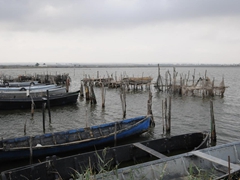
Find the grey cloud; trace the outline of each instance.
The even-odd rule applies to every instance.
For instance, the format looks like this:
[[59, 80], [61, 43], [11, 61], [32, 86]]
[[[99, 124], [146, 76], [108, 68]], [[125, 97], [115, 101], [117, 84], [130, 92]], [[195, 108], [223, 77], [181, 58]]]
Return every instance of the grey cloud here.
[[196, 18], [218, 16], [238, 16], [240, 13], [240, 1], [236, 0], [229, 1], [221, 0], [200, 0], [196, 1], [192, 0], [148, 0], [130, 1], [98, 0], [74, 0], [70, 1], [56, 0], [51, 1], [43, 0], [40, 1], [24, 0], [19, 1], [15, 0], [0, 0], [0, 23], [7, 24], [7, 28], [14, 30], [33, 31], [39, 30], [54, 31], [60, 31], [70, 29], [85, 27], [97, 28], [100, 27], [104, 28], [106, 27], [119, 28], [138, 25], [144, 23], [148, 23], [166, 21], [170, 21], [183, 20], [191, 18]]

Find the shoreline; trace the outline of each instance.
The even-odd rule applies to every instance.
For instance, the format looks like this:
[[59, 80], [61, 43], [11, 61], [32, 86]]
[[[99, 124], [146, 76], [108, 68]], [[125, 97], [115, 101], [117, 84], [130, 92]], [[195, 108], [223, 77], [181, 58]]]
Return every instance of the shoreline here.
[[[102, 65], [98, 64], [94, 65], [95, 64], [81, 65], [49, 65], [45, 66], [27, 65], [17, 65], [13, 64], [15, 65], [0, 65], [0, 69], [7, 69], [11, 68], [11, 69], [30, 68], [128, 68], [151, 67], [158, 67], [158, 65], [159, 64], [151, 64], [147, 65], [143, 64], [120, 64], [116, 65], [114, 64]], [[160, 64], [159, 66], [162, 67], [240, 67], [240, 64], [231, 64], [227, 65], [223, 64], [200, 64], [202, 65], [196, 64]]]

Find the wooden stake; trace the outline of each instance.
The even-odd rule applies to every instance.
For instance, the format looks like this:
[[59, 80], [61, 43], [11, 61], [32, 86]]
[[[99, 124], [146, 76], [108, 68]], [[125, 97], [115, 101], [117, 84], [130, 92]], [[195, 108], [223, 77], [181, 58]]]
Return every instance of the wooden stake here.
[[43, 122], [43, 133], [45, 133], [45, 104], [46, 106], [45, 98], [43, 98], [42, 106], [42, 110]]
[[213, 106], [213, 102], [214, 101], [210, 100], [210, 107], [211, 121], [211, 142], [216, 142], [216, 135], [215, 122], [214, 115]]
[[126, 118], [126, 96], [125, 89], [125, 85], [123, 85], [123, 87], [121, 91], [120, 97], [122, 105], [123, 117], [124, 118]]
[[91, 97], [90, 100], [91, 100], [91, 104], [97, 104], [96, 98], [93, 87], [93, 83], [91, 83], [90, 86]]
[[154, 114], [152, 112], [152, 95], [151, 91], [149, 91], [149, 95], [148, 104], [147, 103], [148, 110], [147, 114], [150, 115]]
[[163, 130], [163, 134], [164, 132], [164, 127], [165, 125], [164, 120], [165, 122], [164, 117], [164, 100], [162, 100], [162, 116]]
[[34, 105], [35, 107], [34, 102], [32, 98], [31, 109], [31, 119], [35, 118], [34, 117]]
[[105, 108], [105, 98], [106, 92], [104, 87], [104, 83], [102, 83], [102, 108]]
[[165, 113], [165, 118], [166, 130], [168, 133], [169, 127], [167, 120], [167, 98], [165, 98], [165, 107], [164, 108], [165, 112], [164, 115]]
[[168, 114], [168, 132], [172, 131], [171, 130], [171, 97], [169, 97], [169, 101]]
[[192, 86], [194, 86], [195, 80], [195, 70], [194, 68], [194, 72], [192, 76], [193, 76], [193, 79]]
[[69, 77], [67, 77], [66, 82], [66, 91], [69, 92], [70, 81]]
[[81, 83], [80, 90], [80, 98], [83, 97], [84, 97], [83, 87], [83, 83]]
[[85, 93], [86, 101], [89, 101], [90, 100], [89, 95], [89, 88], [87, 84], [85, 84]]
[[49, 120], [49, 124], [51, 124], [51, 116], [50, 105], [49, 94], [49, 90], [47, 90], [47, 104], [48, 110]]

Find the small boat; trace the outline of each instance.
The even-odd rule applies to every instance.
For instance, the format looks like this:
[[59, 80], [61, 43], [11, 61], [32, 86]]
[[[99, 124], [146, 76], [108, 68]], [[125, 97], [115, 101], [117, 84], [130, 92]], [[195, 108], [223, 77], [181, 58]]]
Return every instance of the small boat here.
[[47, 90], [48, 90], [49, 95], [61, 94], [65, 94], [67, 92], [65, 87], [57, 86], [56, 87], [48, 89], [37, 89], [33, 90], [21, 91], [4, 91], [0, 92], [0, 99], [9, 98], [21, 98], [26, 97], [24, 98], [33, 97], [38, 97], [47, 96]]
[[17, 82], [9, 82], [5, 81], [5, 82], [0, 83], [0, 87], [18, 87], [31, 86], [39, 84], [39, 82], [37, 81], [31, 81]]
[[[13, 95], [13, 97], [10, 97], [0, 98], [0, 109], [3, 110], [25, 109], [31, 109], [31, 106], [33, 102], [34, 104], [34, 108], [42, 108], [42, 104], [45, 102], [47, 102], [47, 95], [40, 96], [36, 97], [29, 96], [23, 97], [17, 97], [16, 99], [16, 95]], [[50, 106], [59, 106], [63, 105], [76, 103], [78, 98], [79, 94], [80, 91], [77, 91], [73, 92], [56, 94], [49, 95], [49, 98]]]
[[4, 87], [0, 87], [0, 92], [11, 91], [24, 91], [29, 90], [29, 91], [42, 89], [46, 90], [48, 89], [55, 88], [58, 86], [54, 84], [47, 85], [43, 84], [34, 86], [29, 86], [13, 87], [8, 87], [10, 86]]
[[99, 174], [93, 179], [116, 179], [120, 180], [127, 179], [161, 179], [165, 180], [175, 179], [173, 180], [180, 179], [180, 180], [189, 179], [239, 179], [240, 175], [240, 142], [235, 142], [231, 143], [225, 144], [199, 150], [177, 155], [170, 157], [165, 158], [128, 167], [119, 169], [113, 172]]
[[61, 153], [64, 153], [76, 150], [82, 150], [86, 149], [91, 148], [112, 142], [114, 142], [115, 139], [118, 140], [125, 138], [143, 133], [149, 130], [153, 123], [152, 116], [141, 116], [133, 118], [127, 119], [120, 121], [103, 124], [90, 127], [82, 128], [65, 131], [33, 136], [34, 137], [27, 136], [9, 139], [5, 139], [0, 141], [0, 162], [8, 162], [13, 160], [26, 159], [32, 158], [45, 157], [49, 155], [53, 155]]
[[205, 132], [195, 132], [197, 133], [192, 133], [157, 139], [153, 140], [149, 140], [137, 143], [133, 143], [94, 151], [70, 156], [69, 157], [57, 158], [56, 156], [48, 157], [46, 161], [30, 165], [20, 167], [2, 172], [2, 180], [6, 180], [10, 179], [12, 180], [19, 179], [23, 177], [27, 179], [44, 179], [48, 180], [57, 179], [68, 179], [73, 178], [74, 180], [73, 174], [82, 174], [86, 172], [90, 167], [92, 172], [99, 172], [101, 168], [105, 165], [113, 167], [117, 165], [121, 165], [127, 162], [128, 166], [131, 162], [140, 163], [143, 161], [147, 161], [160, 158], [164, 158], [175, 153], [185, 152], [208, 147], [209, 133]]

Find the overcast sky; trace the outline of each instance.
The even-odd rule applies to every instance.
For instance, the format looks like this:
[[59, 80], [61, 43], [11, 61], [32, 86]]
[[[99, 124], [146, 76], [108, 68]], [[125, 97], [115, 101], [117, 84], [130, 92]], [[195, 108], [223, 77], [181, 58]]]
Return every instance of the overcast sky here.
[[32, 63], [44, 63], [48, 64], [57, 63], [139, 63], [143, 64], [162, 63], [235, 64], [240, 64], [240, 0], [194, 0], [0, 0], [0, 64], [5, 63], [19, 63], [23, 62]]

